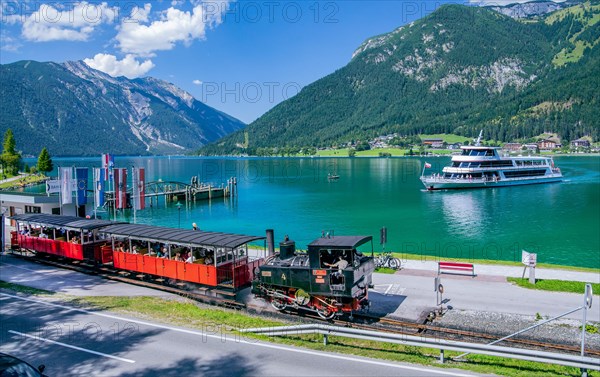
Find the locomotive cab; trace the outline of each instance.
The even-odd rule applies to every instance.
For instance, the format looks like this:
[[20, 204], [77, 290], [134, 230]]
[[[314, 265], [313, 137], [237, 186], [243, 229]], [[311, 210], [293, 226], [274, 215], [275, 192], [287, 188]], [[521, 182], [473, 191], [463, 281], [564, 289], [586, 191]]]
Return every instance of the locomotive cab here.
[[[267, 298], [278, 311], [289, 307], [302, 308], [316, 311], [322, 318], [328, 318], [364, 307], [368, 304], [368, 290], [371, 286], [374, 267], [371, 236], [337, 236], [320, 238], [309, 244], [306, 253], [295, 252], [295, 243], [286, 238], [280, 245], [280, 253], [273, 256], [260, 269], [253, 284], [253, 294]], [[371, 241], [370, 257], [362, 253], [357, 248]]]

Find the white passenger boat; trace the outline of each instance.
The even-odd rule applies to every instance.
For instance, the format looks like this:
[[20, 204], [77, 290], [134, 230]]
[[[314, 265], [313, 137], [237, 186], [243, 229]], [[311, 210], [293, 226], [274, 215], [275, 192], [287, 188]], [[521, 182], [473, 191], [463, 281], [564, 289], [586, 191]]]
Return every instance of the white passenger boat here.
[[481, 134], [474, 146], [461, 146], [462, 154], [453, 156], [450, 165], [443, 168], [442, 174], [433, 174], [429, 176], [424, 176], [425, 168], [432, 166], [426, 162], [421, 179], [427, 190], [463, 189], [472, 188], [481, 188], [557, 182], [561, 181], [563, 177], [559, 168], [555, 167], [552, 157], [517, 157], [501, 156], [499, 152], [500, 148], [496, 147], [481, 146], [479, 142], [481, 138]]

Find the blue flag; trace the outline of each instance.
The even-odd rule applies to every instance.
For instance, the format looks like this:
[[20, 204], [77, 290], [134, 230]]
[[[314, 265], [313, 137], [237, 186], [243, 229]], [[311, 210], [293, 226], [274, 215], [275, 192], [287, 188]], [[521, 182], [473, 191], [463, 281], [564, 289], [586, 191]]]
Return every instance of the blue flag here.
[[88, 168], [76, 168], [77, 195], [77, 206], [85, 205], [87, 202], [87, 196], [88, 174]]

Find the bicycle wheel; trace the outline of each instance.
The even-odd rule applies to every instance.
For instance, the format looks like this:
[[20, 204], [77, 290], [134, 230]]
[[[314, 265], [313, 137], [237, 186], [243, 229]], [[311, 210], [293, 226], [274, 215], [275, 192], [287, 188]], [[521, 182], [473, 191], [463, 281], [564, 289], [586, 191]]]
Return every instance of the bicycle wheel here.
[[399, 265], [399, 261], [395, 258], [390, 258], [388, 262], [389, 267], [393, 269], [398, 269]]

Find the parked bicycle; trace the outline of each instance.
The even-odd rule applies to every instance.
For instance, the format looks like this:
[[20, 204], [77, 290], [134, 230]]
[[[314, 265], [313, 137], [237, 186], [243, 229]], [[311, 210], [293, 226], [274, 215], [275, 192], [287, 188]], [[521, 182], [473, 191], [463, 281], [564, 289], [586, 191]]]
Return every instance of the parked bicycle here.
[[389, 268], [397, 270], [401, 267], [401, 262], [398, 258], [394, 258], [391, 252], [384, 252], [377, 256], [376, 256], [374, 260], [376, 268], [386, 267]]

